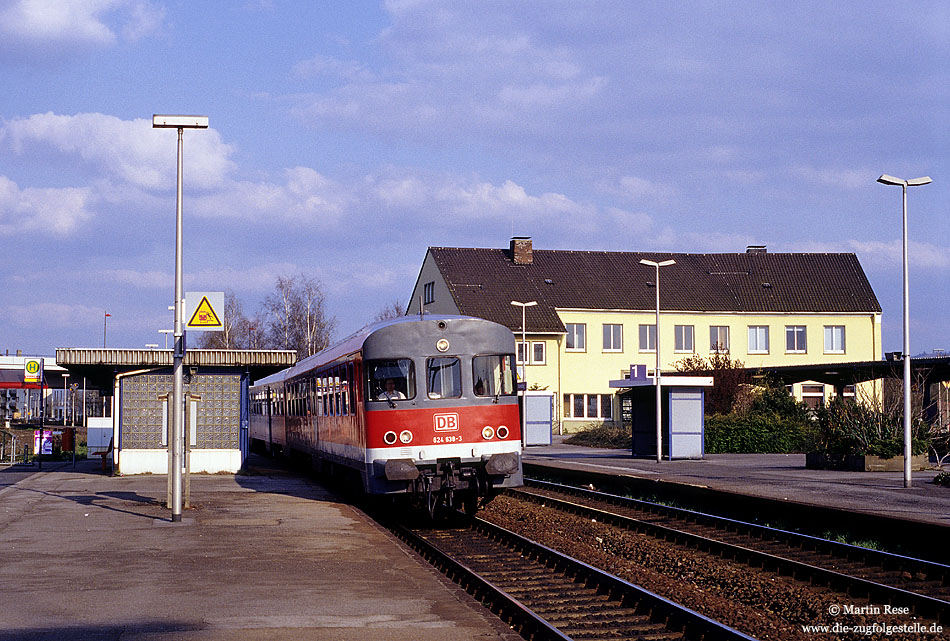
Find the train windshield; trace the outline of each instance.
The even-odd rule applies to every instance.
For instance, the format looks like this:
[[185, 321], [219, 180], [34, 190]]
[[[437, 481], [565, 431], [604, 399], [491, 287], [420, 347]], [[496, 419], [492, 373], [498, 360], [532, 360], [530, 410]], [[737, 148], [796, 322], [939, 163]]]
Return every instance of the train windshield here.
[[433, 399], [444, 398], [457, 398], [461, 396], [461, 367], [459, 358], [453, 357], [430, 358], [427, 363], [428, 396]]
[[516, 387], [514, 376], [513, 355], [488, 355], [486, 356], [477, 356], [473, 358], [473, 371], [474, 391], [477, 396], [515, 395]]
[[367, 397], [373, 400], [391, 402], [410, 399], [415, 396], [415, 379], [413, 362], [409, 359], [396, 359], [392, 360], [382, 360], [368, 361], [366, 365], [368, 392]]

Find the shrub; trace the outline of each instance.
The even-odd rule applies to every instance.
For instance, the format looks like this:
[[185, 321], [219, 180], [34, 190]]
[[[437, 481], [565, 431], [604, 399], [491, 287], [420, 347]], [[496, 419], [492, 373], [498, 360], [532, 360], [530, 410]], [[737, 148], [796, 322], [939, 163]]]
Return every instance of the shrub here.
[[[903, 451], [903, 408], [899, 406], [888, 411], [882, 411], [873, 404], [835, 398], [825, 407], [819, 408], [816, 414], [815, 440], [813, 444], [814, 451], [838, 455], [872, 455], [888, 458], [900, 455]], [[926, 453], [929, 446], [929, 427], [919, 416], [914, 416], [911, 423], [912, 437], [912, 453], [916, 455]]]
[[743, 415], [735, 413], [707, 416], [705, 426], [705, 452], [710, 453], [788, 453], [805, 451], [811, 439], [811, 427], [808, 422], [780, 417], [774, 414], [760, 412]]
[[568, 444], [599, 448], [622, 449], [632, 449], [632, 434], [629, 428], [616, 424], [592, 424], [587, 425], [580, 431], [564, 441]]
[[941, 472], [937, 474], [933, 480], [933, 483], [946, 487], [950, 487], [950, 472]]

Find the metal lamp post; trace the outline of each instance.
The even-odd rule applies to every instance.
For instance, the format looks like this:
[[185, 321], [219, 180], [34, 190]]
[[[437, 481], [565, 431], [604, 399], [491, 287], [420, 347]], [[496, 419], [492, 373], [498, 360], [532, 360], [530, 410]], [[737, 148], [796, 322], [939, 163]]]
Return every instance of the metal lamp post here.
[[108, 317], [112, 315], [104, 311], [104, 323], [103, 344], [103, 348], [107, 347], [106, 346], [107, 321]]
[[176, 237], [174, 320], [173, 389], [172, 401], [173, 413], [171, 446], [172, 450], [169, 474], [172, 474], [172, 522], [180, 522], [182, 517], [182, 448], [184, 421], [183, 364], [185, 349], [185, 340], [182, 319], [183, 314], [182, 233], [182, 169], [183, 129], [207, 129], [209, 125], [208, 116], [170, 115], [153, 115], [153, 128], [174, 128], [178, 130], [177, 169]]
[[[655, 351], [656, 355], [655, 376], [656, 398], [656, 459], [658, 463], [662, 461], [662, 405], [661, 382], [660, 318], [660, 301], [659, 268], [675, 264], [675, 260], [668, 260], [659, 262], [643, 259], [639, 263], [654, 267], [656, 275], [655, 283], [656, 297]], [[670, 449], [670, 460], [672, 457], [672, 443]]]
[[515, 301], [511, 301], [510, 304], [522, 308], [522, 343], [523, 352], [522, 365], [522, 381], [525, 387], [522, 397], [523, 400], [522, 415], [521, 436], [522, 444], [525, 442], [527, 402], [527, 391], [526, 368], [528, 357], [528, 347], [526, 343], [526, 308], [538, 305], [537, 301], [523, 302]]
[[902, 224], [903, 308], [903, 385], [904, 400], [903, 419], [904, 441], [904, 488], [912, 487], [911, 465], [912, 457], [911, 410], [911, 372], [909, 326], [909, 295], [907, 209], [907, 187], [925, 185], [933, 181], [928, 176], [909, 180], [905, 180], [884, 174], [878, 178], [877, 182], [887, 185], [900, 186], [902, 190]]
[[164, 335], [164, 349], [167, 349], [167, 343], [168, 335], [173, 333], [173, 330], [169, 329], [161, 329], [157, 332]]
[[65, 428], [67, 421], [67, 404], [68, 392], [67, 385], [68, 381], [69, 373], [63, 373], [64, 386], [63, 411], [63, 424]]

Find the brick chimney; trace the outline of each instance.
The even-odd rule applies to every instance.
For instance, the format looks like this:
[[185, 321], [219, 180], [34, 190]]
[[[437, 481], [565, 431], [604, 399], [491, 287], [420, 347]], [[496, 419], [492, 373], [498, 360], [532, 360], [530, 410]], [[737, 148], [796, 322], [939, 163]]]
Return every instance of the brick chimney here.
[[532, 240], [531, 237], [512, 237], [510, 244], [510, 253], [514, 264], [523, 265], [532, 264], [533, 260]]

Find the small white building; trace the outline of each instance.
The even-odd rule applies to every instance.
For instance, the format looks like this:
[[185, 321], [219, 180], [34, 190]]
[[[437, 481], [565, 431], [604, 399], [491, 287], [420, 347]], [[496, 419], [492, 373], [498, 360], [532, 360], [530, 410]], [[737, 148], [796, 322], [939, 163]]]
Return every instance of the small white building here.
[[[75, 376], [85, 377], [111, 399], [113, 470], [120, 474], [166, 474], [168, 469], [169, 397], [173, 383], [173, 350], [96, 349], [57, 349], [56, 362]], [[248, 387], [252, 381], [296, 363], [296, 353], [292, 351], [248, 350], [188, 350], [184, 358], [185, 378], [184, 393], [189, 396], [185, 430], [186, 446], [190, 451], [190, 472], [195, 473], [238, 472], [248, 453], [249, 410]]]

